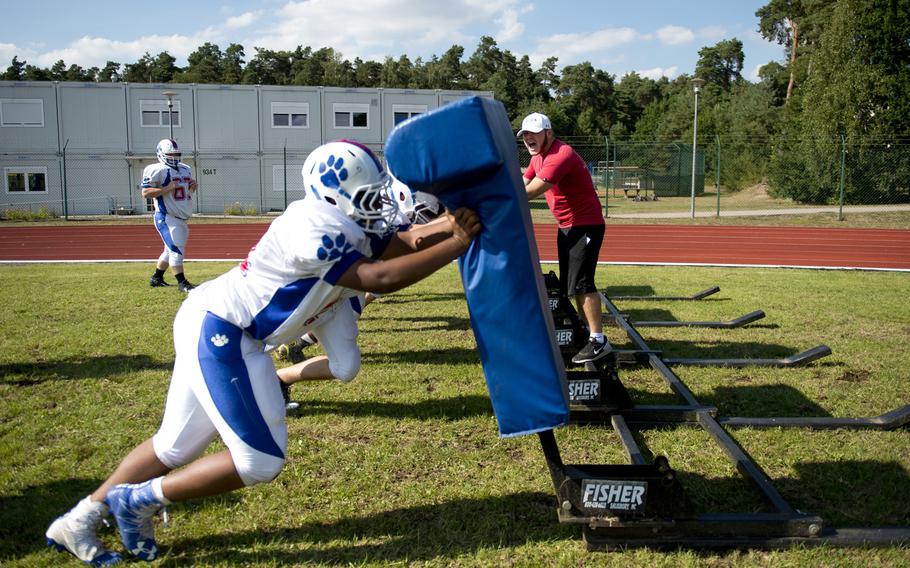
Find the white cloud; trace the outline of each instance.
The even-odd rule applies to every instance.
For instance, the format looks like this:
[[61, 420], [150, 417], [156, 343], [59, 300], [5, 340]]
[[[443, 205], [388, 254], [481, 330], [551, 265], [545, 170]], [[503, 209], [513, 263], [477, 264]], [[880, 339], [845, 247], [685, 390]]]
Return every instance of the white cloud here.
[[183, 60], [200, 45], [209, 40], [198, 37], [189, 37], [177, 35], [165, 36], [153, 35], [126, 42], [86, 36], [75, 41], [65, 48], [42, 53], [36, 56], [36, 64], [43, 67], [49, 67], [62, 58], [67, 64], [77, 64], [85, 68], [93, 66], [101, 67], [109, 60], [132, 64], [147, 52], [153, 56], [165, 51], [179, 60]]
[[8, 64], [2, 68], [3, 72], [10, 62], [11, 63], [14, 56], [18, 56], [19, 61], [23, 61], [23, 56], [22, 51], [15, 44], [9, 43], [0, 43], [0, 62]]
[[695, 35], [690, 29], [678, 26], [668, 25], [657, 30], [656, 35], [661, 42], [670, 45], [676, 45], [690, 42], [694, 40]]
[[624, 28], [608, 28], [589, 33], [557, 34], [541, 39], [529, 57], [533, 64], [539, 64], [548, 57], [557, 56], [561, 65], [573, 64], [585, 59], [589, 59], [594, 55], [601, 56], [604, 51], [633, 42], [640, 37], [634, 29], [626, 27]]
[[721, 26], [709, 26], [700, 29], [698, 33], [699, 37], [703, 38], [703, 39], [720, 41], [728, 36], [728, 30]]
[[642, 77], [649, 78], [655, 80], [665, 77], [672, 79], [679, 75], [678, 66], [672, 66], [667, 68], [659, 67], [636, 71]]
[[[406, 51], [405, 44], [423, 46], [440, 55], [454, 43], [462, 44], [477, 40], [466, 31], [470, 25], [483, 24], [496, 20], [505, 34], [521, 34], [524, 25], [517, 19], [521, 9], [519, 0], [453, 0], [443, 3], [427, 2], [419, 0], [361, 0], [354, 10], [340, 10], [336, 0], [289, 1], [277, 13], [278, 23], [242, 44], [249, 47], [258, 46], [273, 49], [292, 49], [299, 45], [311, 46], [315, 49], [328, 46], [342, 53], [347, 60], [359, 57], [381, 61], [386, 56], [396, 57]], [[408, 54], [413, 60], [417, 54], [413, 48]]]
[[508, 9], [503, 12], [501, 16], [495, 20], [499, 27], [499, 29], [495, 36], [498, 42], [506, 42], [521, 36], [523, 34], [525, 27], [519, 20], [519, 12], [513, 9]]
[[247, 12], [238, 16], [230, 17], [226, 20], [224, 26], [226, 29], [233, 30], [247, 27], [259, 18], [258, 14], [251, 12]]
[[759, 64], [754, 66], [751, 71], [747, 76], [746, 79], [754, 83], [760, 82], [761, 80], [759, 73], [759, 69], [767, 63], [762, 63], [764, 64]]

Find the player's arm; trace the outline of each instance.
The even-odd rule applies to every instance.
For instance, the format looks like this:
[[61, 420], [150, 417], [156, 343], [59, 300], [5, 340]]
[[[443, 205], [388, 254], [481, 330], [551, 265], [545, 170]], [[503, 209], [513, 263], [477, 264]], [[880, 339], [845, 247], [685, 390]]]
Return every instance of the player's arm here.
[[198, 186], [197, 180], [196, 180], [192, 170], [187, 165], [188, 171], [189, 169], [190, 180], [187, 186], [187, 189], [192, 192], [194, 192], [197, 190]]
[[532, 179], [524, 178], [526, 192], [529, 200], [538, 197], [553, 187], [554, 184], [540, 178], [536, 177]]
[[411, 225], [408, 230], [396, 233], [392, 238], [381, 257], [384, 260], [396, 257], [429, 247], [451, 236], [453, 232], [452, 225], [447, 216], [443, 215], [423, 225]]
[[348, 288], [377, 293], [391, 293], [406, 287], [423, 279], [440, 269], [465, 252], [473, 238], [481, 231], [481, 224], [475, 212], [465, 208], [459, 208], [455, 213], [447, 212], [451, 235], [428, 247], [379, 262], [364, 258], [351, 265], [338, 280], [338, 284]]
[[173, 191], [176, 187], [169, 174], [162, 180], [158, 173], [147, 176], [144, 175], [142, 193], [142, 198], [157, 198]]
[[166, 194], [172, 192], [175, 188], [173, 182], [165, 186], [157, 187], [142, 187], [142, 198], [155, 198]]

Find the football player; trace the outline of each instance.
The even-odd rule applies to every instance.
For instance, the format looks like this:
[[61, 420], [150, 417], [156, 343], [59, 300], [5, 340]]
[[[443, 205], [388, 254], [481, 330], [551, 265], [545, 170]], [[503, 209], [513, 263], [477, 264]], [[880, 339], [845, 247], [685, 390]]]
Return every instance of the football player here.
[[[158, 556], [152, 517], [168, 503], [220, 494], [274, 479], [284, 466], [287, 443], [285, 408], [268, 345], [279, 345], [312, 329], [328, 355], [308, 360], [304, 378], [351, 380], [359, 371], [361, 359], [353, 299], [364, 292], [393, 292], [427, 277], [464, 253], [482, 227], [475, 212], [461, 208], [425, 231], [395, 232], [397, 208], [386, 192], [390, 180], [372, 151], [357, 142], [343, 140], [322, 145], [307, 156], [302, 173], [308, 198], [294, 202], [271, 225], [243, 263], [219, 277], [203, 284], [185, 300], [174, 321], [175, 363], [162, 421], [156, 434], [132, 450], [96, 490], [51, 524], [46, 534], [48, 543], [94, 565], [122, 560], [120, 554], [105, 549], [95, 533], [105, 515], [112, 514], [127, 552], [148, 562]], [[226, 450], [202, 455], [217, 436], [225, 443]]]
[[[389, 197], [398, 207], [397, 231], [407, 231], [414, 225], [424, 225], [436, 221], [443, 222], [446, 220], [440, 217], [444, 211], [444, 207], [436, 197], [426, 192], [414, 191], [396, 178], [390, 173]], [[304, 349], [319, 342], [314, 332], [309, 332], [294, 341], [279, 346], [275, 351], [277, 359], [292, 362], [292, 366], [282, 368], [278, 370], [279, 381], [287, 411], [295, 411], [300, 407], [299, 403], [291, 399], [290, 388], [292, 384], [305, 378], [303, 372], [305, 365]], [[362, 310], [380, 295], [369, 293], [351, 301], [357, 318], [362, 314]]]
[[143, 172], [142, 197], [154, 199], [155, 211], [154, 220], [156, 228], [164, 244], [164, 249], [157, 262], [156, 269], [149, 282], [152, 287], [170, 286], [164, 279], [164, 273], [170, 265], [178, 284], [178, 290], [187, 293], [195, 287], [185, 278], [183, 265], [184, 261], [184, 253], [189, 233], [187, 221], [193, 214], [193, 205], [192, 196], [198, 187], [191, 168], [181, 161], [181, 153], [176, 142], [170, 139], [162, 139], [156, 147], [158, 163], [147, 166]]

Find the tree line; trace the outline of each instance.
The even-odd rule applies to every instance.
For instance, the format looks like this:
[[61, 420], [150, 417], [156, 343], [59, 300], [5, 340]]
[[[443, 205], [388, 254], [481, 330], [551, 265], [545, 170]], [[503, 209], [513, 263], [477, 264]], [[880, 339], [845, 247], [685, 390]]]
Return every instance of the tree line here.
[[[504, 105], [515, 128], [527, 113], [541, 111], [550, 117], [559, 136], [586, 136], [633, 142], [692, 140], [693, 76], [706, 80], [700, 96], [698, 140], [705, 144], [722, 135], [733, 156], [745, 166], [736, 172], [744, 180], [727, 180], [732, 187], [767, 176], [778, 193], [803, 201], [821, 201], [829, 194], [832, 171], [828, 164], [831, 144], [843, 137], [860, 150], [868, 143], [900, 145], [910, 141], [910, 3], [905, 0], [771, 0], [756, 12], [757, 29], [764, 38], [780, 43], [784, 57], [761, 66], [756, 84], [743, 78], [743, 43], [734, 37], [700, 49], [694, 71], [672, 78], [651, 79], [633, 72], [618, 78], [586, 61], [558, 69], [558, 58], [550, 57], [535, 68], [527, 55], [519, 56], [499, 47], [493, 37], [482, 36], [470, 57], [459, 44], [428, 60], [386, 57], [382, 62], [347, 59], [332, 47], [273, 50], [257, 47], [248, 59], [243, 45], [232, 43], [225, 49], [207, 42], [190, 54], [184, 68], [166, 51], [153, 56], [148, 52], [133, 64], [108, 61], [103, 68], [84, 68], [60, 60], [49, 68], [36, 67], [14, 57], [0, 80], [292, 85], [492, 91]], [[905, 179], [896, 185], [906, 187], [910, 172], [910, 159], [902, 158], [893, 170]], [[807, 191], [806, 172], [816, 172], [816, 183]]]

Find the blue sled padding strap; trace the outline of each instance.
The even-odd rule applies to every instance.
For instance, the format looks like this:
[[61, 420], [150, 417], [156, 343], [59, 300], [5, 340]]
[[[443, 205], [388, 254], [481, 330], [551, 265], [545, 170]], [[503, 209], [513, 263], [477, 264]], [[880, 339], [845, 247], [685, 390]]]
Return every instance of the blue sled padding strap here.
[[391, 132], [384, 152], [393, 175], [413, 189], [435, 194], [451, 211], [464, 206], [477, 211], [484, 229], [458, 262], [480, 357], [501, 437], [515, 436], [549, 430], [569, 422], [568, 394], [563, 362], [555, 343], [555, 333], [545, 294], [525, 189], [520, 174], [514, 135], [501, 102], [472, 96], [404, 122]]

